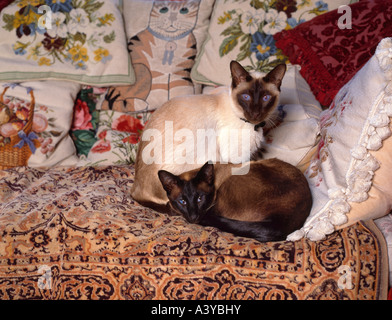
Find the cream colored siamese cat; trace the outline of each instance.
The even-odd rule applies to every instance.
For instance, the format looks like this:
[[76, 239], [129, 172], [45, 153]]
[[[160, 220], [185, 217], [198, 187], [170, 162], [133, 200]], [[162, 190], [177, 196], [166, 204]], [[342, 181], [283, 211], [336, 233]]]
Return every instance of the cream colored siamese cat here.
[[141, 204], [163, 211], [167, 211], [166, 206], [168, 199], [167, 195], [158, 177], [158, 170], [165, 170], [177, 175], [183, 172], [198, 168], [208, 161], [226, 163], [244, 163], [250, 160], [253, 154], [257, 153], [264, 141], [263, 128], [271, 119], [279, 101], [280, 88], [283, 77], [286, 71], [286, 65], [282, 64], [274, 68], [271, 72], [264, 76], [249, 74], [237, 61], [232, 61], [230, 67], [232, 78], [232, 86], [226, 90], [218, 90], [216, 94], [202, 95], [196, 95], [177, 97], [169, 101], [153, 113], [144, 130], [139, 145], [135, 168], [135, 178], [131, 193], [133, 198]]

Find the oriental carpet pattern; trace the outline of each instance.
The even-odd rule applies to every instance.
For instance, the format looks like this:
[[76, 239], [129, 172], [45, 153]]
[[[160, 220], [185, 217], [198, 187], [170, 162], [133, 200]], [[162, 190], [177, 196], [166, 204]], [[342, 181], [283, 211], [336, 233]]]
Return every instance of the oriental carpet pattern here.
[[305, 239], [295, 242], [288, 241], [263, 243], [222, 232], [214, 228], [188, 224], [182, 217], [165, 215], [139, 205], [130, 196], [134, 172], [133, 166], [95, 167], [37, 169], [22, 167], [0, 171], [0, 299], [241, 299], [342, 299], [380, 299], [386, 297], [385, 265], [382, 240], [372, 224], [359, 223], [334, 233], [322, 241], [314, 242]]

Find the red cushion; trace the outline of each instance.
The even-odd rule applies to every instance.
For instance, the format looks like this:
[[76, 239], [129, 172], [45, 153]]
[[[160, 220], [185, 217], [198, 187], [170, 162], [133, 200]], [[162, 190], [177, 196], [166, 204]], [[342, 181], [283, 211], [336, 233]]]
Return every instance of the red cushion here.
[[351, 79], [373, 54], [379, 42], [386, 37], [392, 37], [392, 0], [363, 0], [350, 6], [352, 19], [352, 29], [340, 29], [338, 25], [339, 17], [344, 22], [345, 10], [340, 13], [336, 10], [321, 15], [290, 30], [283, 31], [274, 35], [276, 46], [282, 50], [284, 54], [288, 56], [291, 63], [300, 65], [302, 75], [308, 83], [319, 102], [324, 106], [328, 106], [341, 87]]
[[0, 11], [5, 7], [9, 5], [9, 4], [13, 2], [13, 0], [0, 0]]

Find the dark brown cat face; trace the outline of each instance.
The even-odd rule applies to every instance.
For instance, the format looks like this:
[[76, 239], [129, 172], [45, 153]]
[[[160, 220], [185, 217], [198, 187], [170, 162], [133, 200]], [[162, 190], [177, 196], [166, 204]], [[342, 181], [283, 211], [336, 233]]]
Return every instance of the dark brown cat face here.
[[232, 61], [230, 66], [232, 77], [232, 95], [234, 100], [237, 104], [238, 111], [243, 113], [245, 120], [253, 124], [259, 124], [268, 120], [269, 117], [277, 106], [279, 98], [281, 82], [286, 71], [286, 64], [280, 64], [264, 77], [258, 78], [252, 77], [237, 61]]
[[215, 197], [214, 178], [214, 170], [213, 165], [207, 162], [194, 176], [188, 174], [177, 176], [165, 170], [160, 170], [158, 173], [159, 178], [168, 196], [170, 205], [173, 211], [185, 217], [188, 222], [193, 223], [199, 223], [200, 221], [212, 206]]

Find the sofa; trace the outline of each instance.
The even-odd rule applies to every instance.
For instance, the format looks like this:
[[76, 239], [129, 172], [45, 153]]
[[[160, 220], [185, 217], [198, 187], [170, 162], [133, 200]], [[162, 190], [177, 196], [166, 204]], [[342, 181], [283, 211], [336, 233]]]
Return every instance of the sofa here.
[[[388, 297], [392, 241], [392, 201], [389, 150], [392, 146], [390, 119], [392, 115], [392, 1], [368, 0], [291, 1], [213, 0], [164, 1], [100, 0], [68, 1], [1, 1], [0, 31], [0, 299], [75, 300], [382, 300]], [[138, 204], [130, 195], [138, 144], [150, 115], [167, 100], [180, 95], [208, 94], [218, 87], [230, 85], [229, 62], [236, 59], [249, 71], [267, 72], [280, 63], [287, 63], [287, 72], [282, 84], [278, 111], [280, 122], [266, 132], [266, 158], [277, 157], [300, 168], [308, 180], [314, 203], [310, 216], [302, 228], [289, 235], [285, 241], [263, 243], [216, 229], [188, 223], [183, 217], [161, 213]]]

